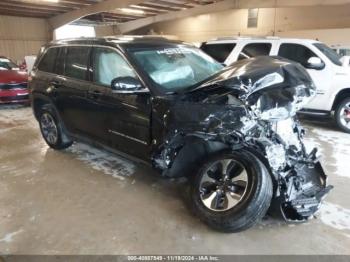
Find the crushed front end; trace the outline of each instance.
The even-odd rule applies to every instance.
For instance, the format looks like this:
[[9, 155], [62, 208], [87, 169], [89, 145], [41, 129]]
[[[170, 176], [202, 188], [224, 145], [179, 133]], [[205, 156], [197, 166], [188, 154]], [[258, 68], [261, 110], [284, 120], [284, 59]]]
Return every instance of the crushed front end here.
[[314, 214], [320, 206], [321, 201], [332, 188], [327, 183], [327, 178], [317, 156], [317, 149], [307, 150], [304, 145], [303, 138], [305, 132], [296, 118], [296, 113], [315, 95], [315, 87], [309, 75], [301, 65], [283, 59], [267, 57], [261, 57], [241, 61], [229, 67], [221, 74], [188, 93], [184, 94], [168, 111], [162, 113], [167, 132], [165, 136], [164, 143], [159, 146], [153, 158], [155, 166], [163, 171], [167, 176], [177, 160], [183, 164], [195, 155], [204, 152], [204, 158], [209, 150], [205, 149], [195, 152], [183, 153], [187, 143], [202, 141], [214, 144], [216, 148], [218, 144], [224, 145], [234, 151], [248, 150], [257, 156], [269, 170], [274, 184], [274, 195], [270, 210], [280, 212], [286, 221], [301, 222], [306, 220]]
[[[301, 222], [306, 220], [314, 214], [320, 207], [321, 201], [332, 188], [332, 186], [327, 186], [327, 177], [319, 161], [317, 154], [317, 149], [315, 148], [308, 152], [303, 143], [302, 138], [305, 132], [296, 119], [290, 118], [285, 120], [261, 124], [257, 123], [256, 133], [246, 138], [249, 147], [259, 148], [260, 152], [266, 157], [271, 171], [276, 181], [275, 196], [273, 200], [271, 210], [281, 213], [284, 219], [291, 222]], [[264, 126], [263, 130], [260, 126]]]
[[319, 208], [322, 200], [333, 187], [327, 184], [327, 177], [320, 163], [316, 147], [309, 151], [304, 147], [303, 138], [305, 132], [295, 117], [291, 117], [286, 119], [270, 121], [258, 118], [249, 110], [245, 116], [241, 118], [240, 126], [235, 126], [234, 132], [230, 131], [228, 118], [234, 116], [227, 111], [225, 113], [213, 115], [206, 119], [207, 125], [211, 129], [209, 134], [218, 134], [213, 140], [219, 140], [231, 145], [232, 150], [248, 149], [260, 156], [261, 159], [269, 169], [274, 181], [275, 187], [274, 196], [271, 206], [270, 211], [275, 214], [281, 214], [284, 219], [289, 222], [301, 222], [305, 221], [315, 213]]

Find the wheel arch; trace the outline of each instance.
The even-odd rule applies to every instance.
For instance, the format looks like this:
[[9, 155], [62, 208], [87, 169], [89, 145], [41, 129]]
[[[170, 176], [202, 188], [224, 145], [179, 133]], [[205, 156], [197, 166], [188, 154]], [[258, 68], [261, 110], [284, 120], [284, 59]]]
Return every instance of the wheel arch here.
[[43, 106], [47, 104], [52, 106], [56, 111], [56, 109], [53, 103], [49, 97], [40, 94], [36, 94], [32, 99], [32, 107], [35, 118], [38, 120], [38, 119], [40, 115], [40, 111]]
[[350, 97], [350, 86], [349, 88], [341, 89], [343, 90], [339, 91], [335, 98], [333, 102], [332, 108], [332, 112], [334, 110], [336, 110], [337, 104], [338, 106], [340, 102], [344, 99], [348, 97]]
[[167, 177], [172, 177], [191, 176], [195, 168], [207, 155], [221, 151], [229, 149], [228, 145], [221, 142], [211, 141], [205, 141], [204, 139], [194, 136], [188, 136], [184, 138], [183, 145], [177, 154], [175, 159], [174, 159], [170, 168], [163, 171], [163, 175]]
[[[233, 150], [229, 145], [219, 141], [214, 141], [206, 140], [202, 138], [194, 136], [190, 136], [185, 138], [184, 145], [178, 153], [172, 164], [171, 168], [167, 169], [162, 174], [167, 177], [179, 177], [184, 176], [189, 177], [193, 175], [196, 168], [201, 164], [204, 159], [210, 155], [226, 151]], [[239, 145], [238, 145], [236, 150], [238, 151], [243, 148], [256, 156], [262, 163], [267, 169], [272, 180], [274, 189], [278, 188], [277, 187], [277, 180], [271, 171], [268, 161], [262, 153], [257, 150], [253, 148], [249, 148]]]
[[65, 133], [66, 134], [68, 134], [66, 126], [55, 105], [53, 101], [48, 97], [44, 95], [40, 94], [36, 94], [32, 99], [32, 105], [33, 111], [35, 118], [39, 121], [40, 114], [40, 110], [46, 105], [51, 107], [54, 112], [56, 116], [60, 122], [61, 127]]

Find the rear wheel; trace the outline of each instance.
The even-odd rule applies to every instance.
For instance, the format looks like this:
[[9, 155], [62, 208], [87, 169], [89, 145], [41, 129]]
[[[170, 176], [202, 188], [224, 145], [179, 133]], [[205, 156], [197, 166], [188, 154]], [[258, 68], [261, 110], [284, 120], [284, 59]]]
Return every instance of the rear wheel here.
[[65, 135], [63, 131], [62, 126], [53, 110], [50, 106], [46, 105], [47, 106], [44, 106], [40, 112], [39, 121], [40, 129], [43, 137], [46, 142], [51, 148], [58, 149], [58, 150], [67, 148], [72, 145], [73, 142]]
[[350, 133], [350, 97], [346, 98], [337, 106], [337, 107], [335, 111], [335, 119], [338, 127], [344, 131], [345, 132]]
[[270, 205], [272, 196], [272, 182], [269, 174], [266, 168], [257, 157], [250, 153], [243, 150], [239, 152], [220, 153], [213, 156], [205, 162], [194, 178], [191, 193], [192, 202], [196, 213], [200, 219], [215, 229], [226, 232], [237, 232], [247, 229], [252, 226], [265, 215]]

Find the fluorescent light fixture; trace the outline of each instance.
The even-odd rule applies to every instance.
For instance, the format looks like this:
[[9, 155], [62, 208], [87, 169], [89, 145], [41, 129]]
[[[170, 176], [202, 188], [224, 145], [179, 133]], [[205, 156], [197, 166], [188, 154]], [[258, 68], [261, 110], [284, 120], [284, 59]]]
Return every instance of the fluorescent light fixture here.
[[119, 10], [123, 11], [121, 12], [130, 13], [139, 14], [143, 14], [146, 13], [142, 10], [139, 10], [128, 8], [120, 8]]
[[85, 37], [96, 37], [95, 28], [91, 26], [66, 25], [62, 26], [55, 30], [55, 38], [56, 40], [72, 38]]

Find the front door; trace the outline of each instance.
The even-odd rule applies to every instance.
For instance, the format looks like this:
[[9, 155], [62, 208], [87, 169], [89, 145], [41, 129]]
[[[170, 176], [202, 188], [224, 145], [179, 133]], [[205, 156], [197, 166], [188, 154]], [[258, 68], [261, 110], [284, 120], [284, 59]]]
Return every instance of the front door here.
[[109, 141], [109, 145], [121, 151], [143, 159], [149, 159], [149, 152], [151, 136], [150, 131], [150, 120], [151, 114], [150, 93], [124, 92], [120, 92], [112, 90], [111, 85], [113, 79], [120, 77], [127, 77], [138, 78], [136, 73], [119, 51], [113, 48], [97, 47], [93, 49], [93, 85], [89, 91], [92, 96], [95, 94], [98, 108], [95, 112], [95, 118], [103, 119], [104, 123], [103, 130], [98, 130], [104, 134], [108, 133]]
[[[317, 95], [306, 105], [306, 108], [315, 109], [319, 109], [323, 108], [324, 98], [327, 91], [331, 85], [332, 77], [332, 73], [326, 65], [323, 69], [319, 70], [313, 69], [308, 69], [306, 68], [310, 76], [314, 82], [316, 86], [317, 91]], [[278, 54], [280, 56], [291, 60], [299, 63], [305, 67], [308, 63], [308, 60], [312, 57], [319, 57], [308, 47], [300, 44], [288, 43], [281, 43]]]

